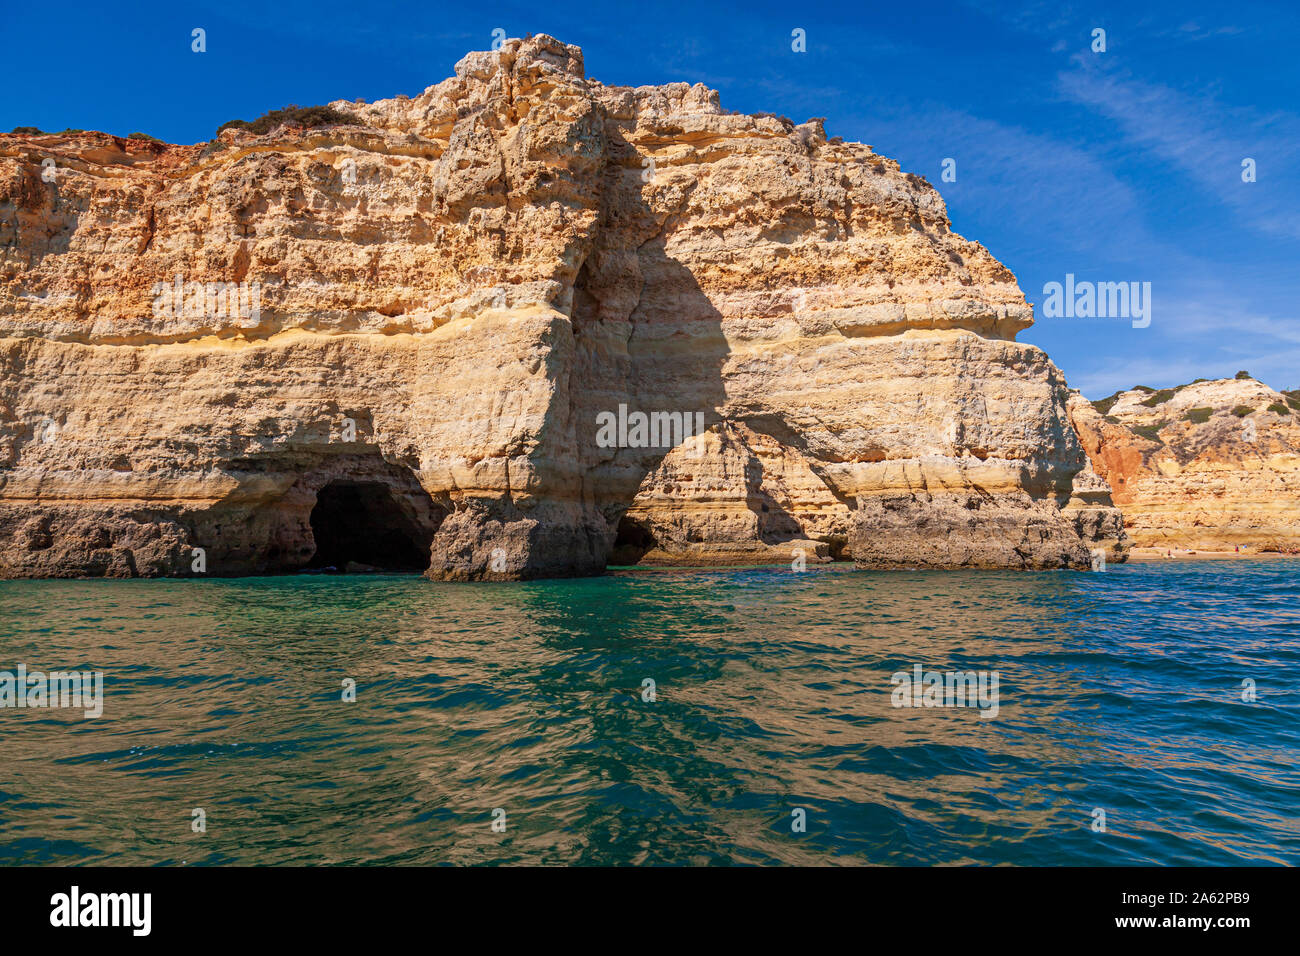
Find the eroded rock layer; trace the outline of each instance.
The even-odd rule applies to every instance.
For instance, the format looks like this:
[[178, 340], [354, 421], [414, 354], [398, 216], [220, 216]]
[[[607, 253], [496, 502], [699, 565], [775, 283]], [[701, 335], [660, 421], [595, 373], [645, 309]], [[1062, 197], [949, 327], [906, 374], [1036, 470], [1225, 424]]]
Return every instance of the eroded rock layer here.
[[1096, 546], [1123, 555], [1103, 481], [1091, 471], [1068, 416], [1066, 382], [1040, 349], [1013, 340], [1033, 319], [1013, 276], [982, 247], [953, 233], [937, 191], [864, 145], [827, 141], [822, 125], [727, 112], [703, 85], [619, 88], [585, 78], [579, 49], [541, 35], [463, 58], [452, 77], [413, 98], [336, 105], [357, 123], [310, 129], [283, 126], [263, 135], [231, 128], [209, 145], [174, 146], [94, 134], [0, 137], [0, 573], [7, 576], [249, 574], [338, 564], [367, 526], [408, 564], [410, 547], [426, 549], [430, 577], [470, 580], [599, 573], [611, 560], [706, 564], [852, 557], [862, 566], [1084, 567]]
[[1281, 393], [1249, 377], [1198, 382], [1168, 390], [1133, 389], [1093, 404], [1078, 400], [1069, 407], [1095, 472], [1107, 480], [1134, 546], [1234, 551], [1236, 547], [1273, 551], [1300, 552], [1300, 394]]

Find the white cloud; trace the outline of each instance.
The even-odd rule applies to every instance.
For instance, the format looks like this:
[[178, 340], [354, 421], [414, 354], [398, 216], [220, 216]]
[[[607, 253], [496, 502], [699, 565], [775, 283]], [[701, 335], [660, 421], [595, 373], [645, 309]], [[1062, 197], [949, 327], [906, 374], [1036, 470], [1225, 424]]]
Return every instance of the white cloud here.
[[[1061, 73], [1057, 80], [1064, 97], [1117, 123], [1128, 141], [1151, 155], [1155, 160], [1173, 166], [1200, 189], [1200, 198], [1214, 200], [1234, 210], [1244, 224], [1260, 231], [1290, 239], [1300, 238], [1300, 218], [1295, 215], [1300, 194], [1296, 184], [1300, 166], [1300, 116], [1282, 111], [1264, 113], [1248, 107], [1227, 106], [1210, 95], [1194, 96], [1102, 67], [1098, 58], [1074, 57], [1076, 69]], [[1242, 160], [1248, 157], [1257, 160], [1258, 182], [1242, 182]]]
[[[1080, 253], [1103, 250], [1109, 255], [1133, 258], [1151, 255], [1164, 242], [1143, 226], [1142, 197], [1103, 161], [1085, 149], [1044, 134], [940, 106], [911, 104], [905, 109], [883, 107], [879, 113], [853, 118], [848, 126], [888, 157], [927, 155], [930, 162], [903, 161], [904, 170], [924, 175], [953, 201], [980, 211], [981, 218], [1015, 225], [1028, 244], [1038, 247], [1044, 242]], [[957, 159], [957, 184], [940, 182], [941, 161], [946, 156]], [[953, 227], [979, 242], [981, 236], [957, 220]]]

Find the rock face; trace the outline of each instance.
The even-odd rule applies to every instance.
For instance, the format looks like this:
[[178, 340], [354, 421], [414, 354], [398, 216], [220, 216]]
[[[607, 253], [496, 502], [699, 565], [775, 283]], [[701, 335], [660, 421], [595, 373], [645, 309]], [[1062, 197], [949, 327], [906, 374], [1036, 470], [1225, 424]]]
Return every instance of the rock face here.
[[1124, 513], [1126, 529], [1135, 546], [1227, 550], [1238, 546], [1277, 551], [1300, 551], [1300, 395], [1275, 390], [1249, 377], [1199, 382], [1169, 390], [1133, 389], [1092, 404], [1080, 400], [1070, 403], [1071, 415], [1095, 470], [1113, 487], [1113, 501]]
[[843, 555], [850, 524], [850, 512], [823, 481], [804, 454], [740, 423], [725, 422], [671, 450], [643, 481], [632, 504], [618, 525], [618, 546], [610, 556], [610, 564], [685, 565], [689, 566], [824, 562]]
[[1064, 377], [1039, 349], [1013, 340], [1033, 319], [1012, 274], [979, 245], [952, 233], [938, 192], [867, 146], [827, 140], [821, 124], [728, 113], [703, 85], [620, 88], [585, 79], [580, 50], [541, 35], [463, 58], [452, 77], [416, 97], [331, 106], [352, 113], [355, 125], [224, 132], [212, 144], [174, 146], [94, 134], [0, 137], [0, 574], [8, 576], [250, 574], [332, 565], [426, 566], [430, 577], [459, 580], [593, 574], [620, 558], [667, 564], [852, 559], [863, 567], [1086, 567], [1096, 546], [1123, 557], [1103, 481], [1091, 471], [1068, 415]]

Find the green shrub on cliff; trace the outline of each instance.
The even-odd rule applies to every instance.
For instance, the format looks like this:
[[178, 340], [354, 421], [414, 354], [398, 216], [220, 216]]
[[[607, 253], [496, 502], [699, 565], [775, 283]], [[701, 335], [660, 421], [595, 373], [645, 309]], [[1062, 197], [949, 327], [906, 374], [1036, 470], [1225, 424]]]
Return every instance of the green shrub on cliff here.
[[1152, 425], [1140, 425], [1132, 426], [1131, 430], [1139, 436], [1152, 441], [1160, 442], [1159, 432], [1163, 426], [1162, 424], [1156, 424]]
[[1237, 380], [1243, 380], [1253, 378], [1248, 371], [1242, 370], [1236, 373], [1235, 378]]
[[1162, 389], [1153, 393], [1139, 404], [1148, 407], [1153, 407], [1168, 401], [1175, 395], [1175, 389]]
[[1113, 406], [1121, 393], [1117, 391], [1113, 394], [1104, 398], [1091, 403], [1096, 411], [1106, 417]]
[[1288, 415], [1292, 412], [1286, 405], [1279, 403], [1272, 403], [1268, 406], [1268, 410], [1279, 415]]
[[770, 118], [776, 120], [789, 131], [793, 131], [795, 125], [793, 121], [788, 117], [768, 112], [759, 112], [751, 114], [756, 118]]
[[1249, 406], [1240, 405], [1233, 408], [1232, 413], [1238, 417], [1241, 418], [1252, 413], [1255, 410]]
[[142, 132], [134, 132], [127, 135], [126, 139], [131, 140], [141, 140], [158, 143], [164, 142], [162, 140]]
[[314, 128], [335, 125], [360, 125], [360, 120], [351, 113], [326, 106], [299, 107], [293, 103], [282, 109], [269, 111], [253, 121], [231, 120], [221, 125], [217, 131], [217, 135], [229, 128], [242, 129], [260, 135], [267, 133], [281, 125], [292, 125], [307, 128]]
[[32, 126], [16, 126], [11, 132], [12, 134], [31, 135], [46, 135], [42, 129]]
[[1209, 420], [1213, 413], [1213, 409], [1209, 407], [1198, 407], [1187, 410], [1184, 419], [1195, 424], [1204, 424]]

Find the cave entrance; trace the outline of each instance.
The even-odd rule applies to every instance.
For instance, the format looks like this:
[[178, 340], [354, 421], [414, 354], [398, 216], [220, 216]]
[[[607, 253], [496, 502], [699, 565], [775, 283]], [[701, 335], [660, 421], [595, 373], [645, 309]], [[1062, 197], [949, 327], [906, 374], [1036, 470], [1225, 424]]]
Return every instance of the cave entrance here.
[[432, 530], [424, 530], [384, 483], [375, 481], [333, 480], [320, 489], [309, 519], [317, 549], [306, 566], [310, 569], [334, 568], [344, 572], [350, 563], [368, 569], [423, 571], [429, 567]]
[[607, 560], [607, 565], [624, 566], [637, 564], [646, 553], [657, 546], [657, 542], [649, 528], [644, 522], [625, 516], [620, 519], [615, 542]]

